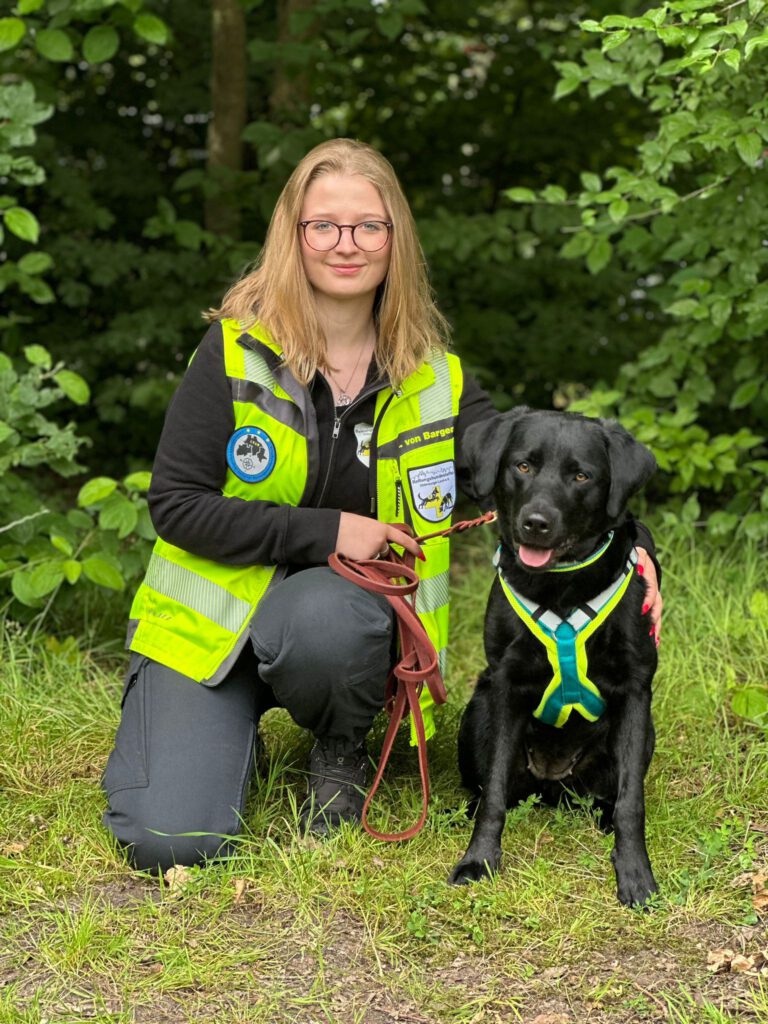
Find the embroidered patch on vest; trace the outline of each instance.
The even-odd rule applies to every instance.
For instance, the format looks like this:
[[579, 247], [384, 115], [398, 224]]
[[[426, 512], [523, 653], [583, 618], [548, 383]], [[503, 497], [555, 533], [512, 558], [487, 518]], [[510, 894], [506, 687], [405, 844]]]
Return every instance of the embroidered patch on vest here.
[[359, 423], [354, 426], [354, 432], [357, 444], [356, 455], [360, 462], [367, 468], [370, 466], [370, 444], [373, 428], [371, 424]]
[[407, 470], [413, 506], [421, 518], [431, 522], [439, 522], [449, 517], [455, 504], [456, 482], [454, 461], [448, 461]]
[[264, 480], [273, 471], [276, 461], [276, 453], [273, 441], [265, 431], [255, 426], [245, 426], [234, 432], [228, 441], [226, 458], [228, 466], [239, 479], [249, 483], [255, 483]]

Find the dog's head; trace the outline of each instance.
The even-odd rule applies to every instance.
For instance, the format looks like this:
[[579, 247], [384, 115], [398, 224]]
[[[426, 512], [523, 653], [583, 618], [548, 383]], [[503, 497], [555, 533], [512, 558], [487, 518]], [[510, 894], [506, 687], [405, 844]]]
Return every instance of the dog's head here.
[[602, 535], [623, 521], [627, 500], [644, 485], [657, 467], [653, 454], [615, 421], [587, 418], [578, 414], [538, 411], [520, 407], [468, 428], [461, 445], [478, 498], [494, 498], [502, 537], [526, 569], [543, 570], [558, 562], [586, 556]]

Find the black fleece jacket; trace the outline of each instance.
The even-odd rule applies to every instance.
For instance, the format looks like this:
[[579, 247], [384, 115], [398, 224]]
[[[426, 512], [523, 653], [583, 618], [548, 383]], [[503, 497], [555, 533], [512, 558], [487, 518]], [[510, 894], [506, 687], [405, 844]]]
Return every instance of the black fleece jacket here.
[[[372, 360], [365, 387], [352, 404], [341, 410], [334, 407], [332, 391], [320, 372], [309, 385], [318, 425], [320, 469], [315, 488], [302, 507], [294, 507], [256, 499], [246, 501], [221, 495], [226, 473], [226, 446], [235, 428], [230, 388], [225, 371], [221, 325], [215, 322], [209, 329], [170, 404], [156, 454], [148, 500], [154, 527], [164, 540], [190, 552], [227, 565], [276, 564], [297, 568], [324, 563], [335, 548], [341, 511], [370, 516], [369, 471], [357, 457], [356, 424], [373, 424], [376, 394], [385, 384]], [[496, 414], [490, 399], [466, 371], [455, 432], [457, 484], [466, 495], [477, 503], [461, 453], [463, 433], [472, 424]], [[653, 541], [647, 530], [638, 522], [638, 543], [654, 555]]]

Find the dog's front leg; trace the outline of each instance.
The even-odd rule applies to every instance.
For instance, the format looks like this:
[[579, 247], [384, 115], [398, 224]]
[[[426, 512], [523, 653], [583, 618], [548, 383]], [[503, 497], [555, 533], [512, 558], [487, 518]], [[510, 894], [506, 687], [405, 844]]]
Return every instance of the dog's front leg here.
[[510, 791], [510, 777], [514, 761], [518, 756], [526, 719], [522, 713], [510, 715], [508, 708], [498, 708], [499, 719], [493, 736], [486, 775], [470, 844], [464, 856], [451, 873], [448, 881], [453, 884], [466, 884], [494, 874], [498, 869], [501, 857], [501, 837], [505, 822], [507, 808], [513, 795]]
[[618, 899], [626, 906], [644, 905], [657, 889], [646, 847], [645, 833], [644, 779], [648, 761], [648, 746], [651, 740], [650, 693], [628, 695], [611, 736], [612, 754], [615, 761], [617, 780], [617, 793], [613, 817], [615, 844], [611, 857], [616, 874]]

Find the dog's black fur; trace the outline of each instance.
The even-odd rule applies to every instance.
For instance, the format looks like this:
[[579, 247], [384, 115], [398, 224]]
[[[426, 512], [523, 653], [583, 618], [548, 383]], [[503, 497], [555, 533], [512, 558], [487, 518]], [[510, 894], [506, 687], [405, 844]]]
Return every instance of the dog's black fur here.
[[[463, 715], [459, 738], [459, 764], [463, 782], [479, 802], [470, 846], [450, 876], [451, 883], [469, 883], [498, 870], [506, 810], [535, 792], [554, 803], [567, 791], [593, 796], [602, 813], [602, 826], [615, 829], [614, 864], [620, 901], [626, 905], [644, 904], [657, 888], [645, 845], [644, 779], [653, 753], [654, 733], [651, 717], [651, 683], [658, 659], [648, 614], [641, 615], [645, 591], [642, 579], [635, 574], [619, 605], [587, 642], [589, 675], [608, 704], [595, 724], [584, 720], [574, 708], [563, 728], [548, 727], [532, 716], [553, 673], [544, 648], [512, 610], [497, 578], [490, 593], [485, 622], [485, 648], [488, 664]], [[617, 423], [571, 414], [533, 411], [522, 407], [468, 429], [463, 444], [477, 494], [494, 498], [501, 538], [501, 570], [514, 589], [563, 617], [604, 590], [621, 572], [636, 538], [633, 522], [626, 517], [625, 504], [656, 470], [653, 455]], [[616, 532], [608, 550], [591, 566], [562, 574], [525, 566], [519, 556], [520, 546], [555, 550], [548, 565], [584, 560], [603, 542], [611, 528]]]

